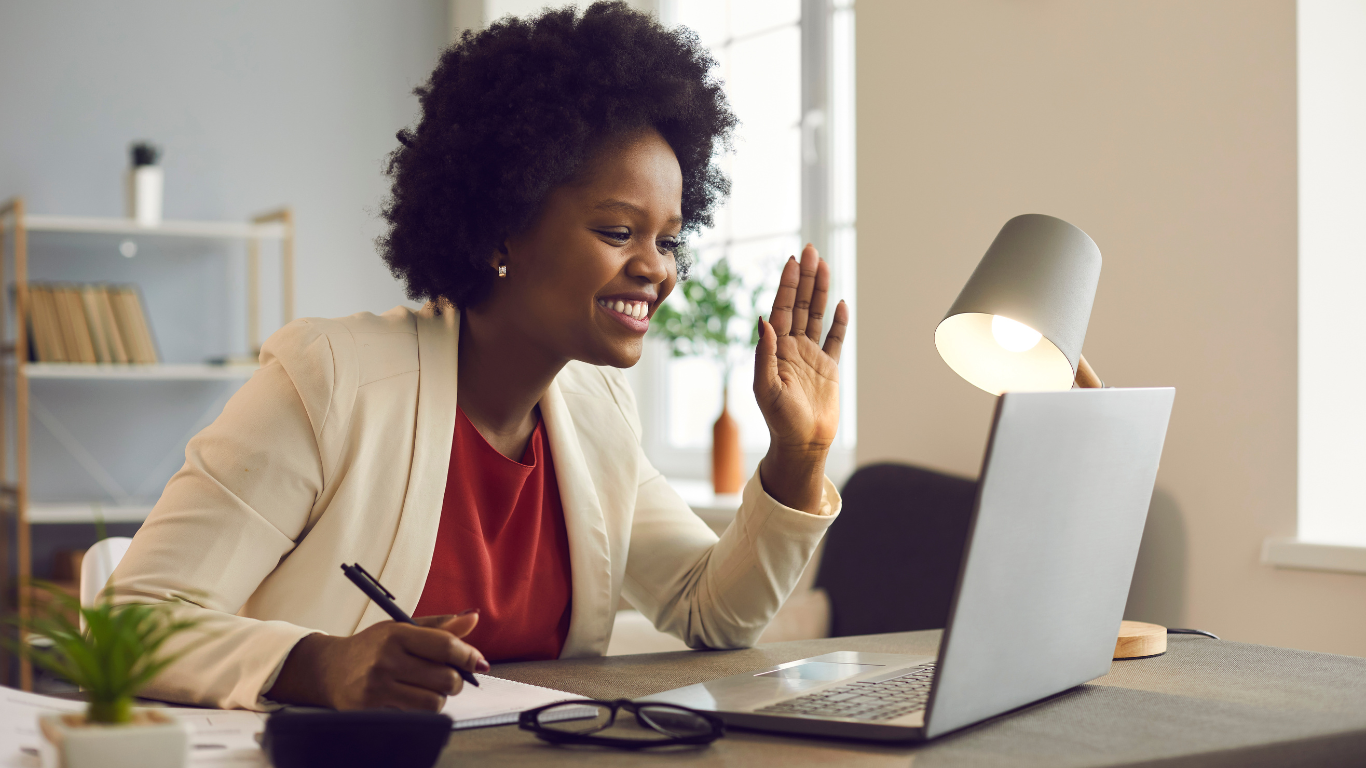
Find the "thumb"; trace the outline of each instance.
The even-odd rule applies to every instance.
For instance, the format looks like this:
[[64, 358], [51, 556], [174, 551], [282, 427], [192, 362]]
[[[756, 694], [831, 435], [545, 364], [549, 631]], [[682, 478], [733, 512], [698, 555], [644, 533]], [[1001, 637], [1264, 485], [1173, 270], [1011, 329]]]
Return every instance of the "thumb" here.
[[754, 382], [753, 386], [756, 396], [768, 391], [777, 389], [781, 387], [781, 380], [778, 374], [777, 361], [777, 335], [772, 326], [762, 318], [759, 318], [759, 339], [756, 349], [754, 369]]
[[414, 622], [420, 626], [438, 629], [448, 632], [458, 637], [463, 637], [469, 634], [477, 625], [480, 616], [477, 608], [454, 615], [428, 616], [415, 618]]

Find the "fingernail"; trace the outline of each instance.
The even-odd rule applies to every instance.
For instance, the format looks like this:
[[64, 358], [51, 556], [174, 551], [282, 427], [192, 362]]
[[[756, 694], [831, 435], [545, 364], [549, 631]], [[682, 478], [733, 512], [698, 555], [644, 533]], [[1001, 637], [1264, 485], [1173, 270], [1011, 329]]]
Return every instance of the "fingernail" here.
[[475, 664], [475, 672], [486, 673], [492, 669], [490, 665], [485, 659], [481, 658]]
[[457, 617], [472, 614], [478, 614], [480, 609], [478, 608], [471, 608], [456, 614]]

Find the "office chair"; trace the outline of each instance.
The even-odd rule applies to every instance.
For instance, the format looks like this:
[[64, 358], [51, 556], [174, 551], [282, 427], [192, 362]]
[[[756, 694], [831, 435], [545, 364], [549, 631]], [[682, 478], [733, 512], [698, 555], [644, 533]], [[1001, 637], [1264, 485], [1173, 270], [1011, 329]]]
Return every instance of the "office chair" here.
[[826, 590], [831, 604], [831, 637], [941, 628], [945, 626], [967, 536], [977, 482], [898, 463], [863, 466], [850, 477], [842, 490], [843, 510], [827, 533], [815, 586]]
[[[132, 541], [131, 537], [108, 537], [97, 542], [87, 550], [81, 561], [79, 595], [80, 603], [84, 608], [94, 605], [107, 584], [115, 569], [127, 551]], [[84, 629], [84, 617], [81, 617], [81, 628]]]

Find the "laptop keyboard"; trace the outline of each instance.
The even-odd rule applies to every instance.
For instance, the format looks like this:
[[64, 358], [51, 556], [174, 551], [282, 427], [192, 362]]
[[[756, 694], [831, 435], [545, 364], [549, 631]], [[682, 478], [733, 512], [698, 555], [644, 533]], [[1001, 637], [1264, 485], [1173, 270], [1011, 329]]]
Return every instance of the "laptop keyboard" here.
[[756, 710], [757, 713], [841, 718], [870, 721], [889, 720], [924, 708], [927, 702], [936, 667], [932, 663], [917, 667], [904, 675], [880, 682], [856, 682], [793, 698]]

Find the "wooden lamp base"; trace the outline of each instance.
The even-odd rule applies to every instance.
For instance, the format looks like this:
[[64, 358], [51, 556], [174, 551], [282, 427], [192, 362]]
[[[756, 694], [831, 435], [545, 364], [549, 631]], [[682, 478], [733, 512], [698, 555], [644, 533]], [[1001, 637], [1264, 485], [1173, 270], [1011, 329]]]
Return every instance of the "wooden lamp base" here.
[[1133, 659], [1150, 657], [1164, 654], [1167, 649], [1167, 631], [1165, 627], [1148, 623], [1124, 620], [1121, 624], [1113, 659]]

